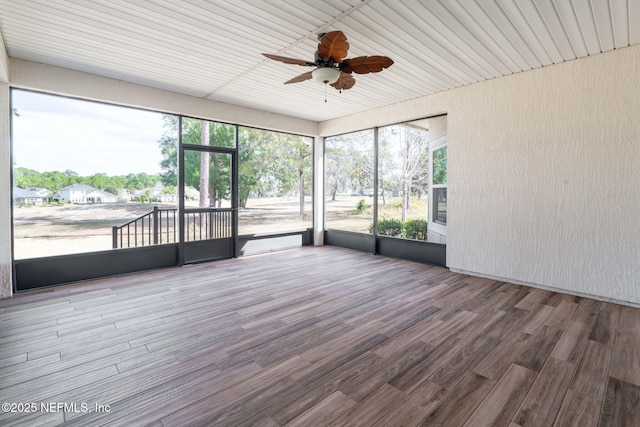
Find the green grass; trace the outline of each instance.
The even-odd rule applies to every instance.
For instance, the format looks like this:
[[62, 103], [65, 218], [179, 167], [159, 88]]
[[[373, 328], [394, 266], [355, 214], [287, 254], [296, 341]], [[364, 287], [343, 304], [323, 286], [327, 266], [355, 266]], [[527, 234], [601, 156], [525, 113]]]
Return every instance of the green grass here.
[[[388, 198], [387, 197], [385, 206], [382, 203], [382, 198], [379, 198], [379, 208], [378, 217], [381, 219], [401, 219], [402, 213], [402, 198], [398, 197]], [[426, 197], [419, 198], [413, 196], [410, 200], [410, 208], [407, 214], [407, 220], [412, 219], [427, 219], [428, 213], [428, 201]]]

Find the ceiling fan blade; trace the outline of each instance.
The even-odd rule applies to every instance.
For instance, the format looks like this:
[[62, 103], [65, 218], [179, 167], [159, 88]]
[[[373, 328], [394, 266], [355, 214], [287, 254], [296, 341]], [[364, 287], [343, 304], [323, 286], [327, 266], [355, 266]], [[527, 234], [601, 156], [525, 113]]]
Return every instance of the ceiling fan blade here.
[[299, 75], [283, 83], [286, 84], [296, 83], [308, 80], [312, 78], [312, 73], [311, 71]]
[[341, 71], [348, 73], [364, 74], [380, 72], [380, 71], [393, 65], [394, 61], [387, 57], [383, 56], [363, 56], [350, 59], [345, 59], [341, 65]]
[[341, 72], [341, 74], [337, 81], [330, 85], [339, 90], [344, 90], [352, 88], [355, 84], [356, 82], [354, 77], [344, 72]]
[[299, 59], [292, 58], [276, 55], [271, 54], [263, 53], [264, 56], [270, 59], [274, 60], [288, 64], [291, 64], [303, 66], [316, 66], [316, 64], [312, 62]]
[[318, 52], [321, 59], [325, 61], [331, 58], [336, 64], [341, 62], [348, 54], [349, 44], [345, 35], [340, 31], [334, 31], [326, 33], [320, 40], [318, 46]]

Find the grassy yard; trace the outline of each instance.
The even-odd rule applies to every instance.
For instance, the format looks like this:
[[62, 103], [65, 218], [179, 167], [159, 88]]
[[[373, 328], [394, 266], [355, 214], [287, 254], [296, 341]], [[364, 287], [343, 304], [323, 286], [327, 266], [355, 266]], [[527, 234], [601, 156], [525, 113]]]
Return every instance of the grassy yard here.
[[[175, 207], [175, 205], [165, 205], [154, 203], [116, 203], [112, 204], [78, 205], [71, 204], [48, 206], [15, 206], [13, 210], [14, 216], [14, 258], [19, 259], [107, 250], [112, 249], [112, 227], [127, 222], [153, 210], [153, 206], [166, 207]], [[305, 228], [311, 227], [311, 198], [305, 204], [305, 216], [301, 218], [299, 214], [299, 198], [267, 198], [249, 200], [246, 208], [239, 211], [239, 234], [249, 234]]]
[[[335, 201], [327, 197], [326, 204], [326, 227], [330, 228], [349, 231], [364, 232], [368, 232], [369, 228], [373, 222], [373, 197], [359, 196], [337, 196]], [[402, 201], [400, 197], [388, 198], [387, 196], [385, 205], [380, 201], [378, 216], [379, 220], [386, 219], [401, 219], [402, 211]], [[407, 219], [427, 219], [428, 210], [427, 212], [428, 205], [426, 197], [419, 198], [413, 197], [410, 202], [410, 208], [407, 213]], [[361, 212], [357, 214], [357, 207], [361, 199], [368, 207]]]
[[13, 212], [14, 218], [14, 258], [18, 259], [86, 252], [107, 250], [112, 248], [112, 226], [124, 223], [152, 210], [155, 204], [139, 203], [118, 203], [112, 204], [78, 205], [70, 204], [46, 206], [14, 206]]
[[[107, 250], [112, 248], [112, 227], [129, 221], [153, 210], [153, 206], [170, 207], [176, 206], [151, 203], [116, 203], [112, 204], [37, 206], [14, 206], [14, 258], [19, 259]], [[289, 198], [273, 198], [249, 199], [247, 207], [239, 210], [239, 235], [252, 234], [308, 228], [312, 227], [312, 213], [311, 198], [305, 201], [305, 216], [299, 217], [299, 200], [295, 197]], [[352, 231], [367, 232], [373, 220], [373, 198], [358, 196], [340, 196], [334, 201], [327, 199], [327, 227]], [[402, 210], [400, 198], [388, 198], [386, 204], [380, 206], [379, 219], [400, 219]], [[427, 200], [414, 198], [407, 219], [425, 219], [427, 215]], [[360, 199], [368, 206], [360, 212], [355, 212]]]

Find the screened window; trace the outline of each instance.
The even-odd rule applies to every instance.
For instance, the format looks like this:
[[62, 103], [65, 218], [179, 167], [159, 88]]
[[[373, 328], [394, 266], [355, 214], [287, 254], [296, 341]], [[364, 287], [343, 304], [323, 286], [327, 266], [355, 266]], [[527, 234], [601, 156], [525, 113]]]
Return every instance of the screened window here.
[[[330, 230], [340, 230], [375, 234], [382, 236], [439, 243], [446, 243], [447, 205], [447, 116], [437, 116], [379, 128], [330, 137], [325, 138], [325, 229]], [[378, 173], [374, 183], [374, 172]]]
[[[158, 113], [19, 90], [12, 90], [13, 174], [14, 258], [20, 259], [108, 250], [114, 246], [114, 227], [128, 226], [132, 233], [117, 243], [122, 247], [175, 242], [176, 177], [163, 168], [166, 157], [175, 154], [177, 145], [177, 118]], [[154, 236], [153, 221], [158, 221], [162, 234]]]
[[447, 220], [447, 146], [433, 150], [433, 195], [434, 199], [433, 204], [433, 221], [438, 224], [446, 226]]
[[184, 151], [184, 201], [185, 207], [198, 207], [231, 208], [231, 180], [232, 168], [230, 155], [225, 153], [213, 153], [205, 151], [201, 152], [190, 149], [189, 145], [197, 145], [213, 147], [231, 148], [235, 147], [235, 126], [190, 118], [182, 118], [182, 143], [188, 145]]
[[403, 124], [380, 128], [378, 136], [378, 234], [417, 240], [427, 240], [429, 173], [428, 163], [429, 149], [429, 139], [428, 124], [424, 123]]
[[372, 233], [373, 229], [374, 170], [374, 136], [373, 129], [331, 137], [325, 139], [325, 204], [326, 208], [325, 225], [327, 229], [333, 229], [368, 233]]
[[229, 124], [213, 122], [185, 117], [182, 120], [182, 144], [205, 145], [214, 147], [227, 148], [235, 148], [235, 126]]
[[447, 140], [446, 123], [446, 116], [443, 116], [430, 119], [430, 153], [431, 161], [430, 166], [431, 170], [430, 191], [430, 204], [429, 241], [441, 243], [446, 243], [447, 227], [447, 206], [448, 193], [447, 189], [448, 175]]
[[312, 207], [313, 185], [313, 173], [312, 138], [296, 135], [243, 127], [238, 127], [239, 205], [239, 235], [246, 235], [312, 228], [313, 214]]

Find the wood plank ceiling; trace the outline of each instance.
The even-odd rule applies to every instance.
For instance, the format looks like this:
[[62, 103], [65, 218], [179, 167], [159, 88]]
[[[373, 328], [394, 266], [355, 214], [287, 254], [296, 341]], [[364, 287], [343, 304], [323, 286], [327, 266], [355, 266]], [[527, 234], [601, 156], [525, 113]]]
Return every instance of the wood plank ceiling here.
[[[326, 120], [481, 81], [563, 62], [640, 43], [640, 0], [257, 0], [232, 2], [225, 0], [202, 1], [198, 0], [0, 0], [0, 27], [9, 56], [87, 72], [186, 94], [316, 121]], [[350, 41], [350, 57], [375, 54], [388, 55], [396, 64], [382, 73], [358, 76], [355, 87], [341, 94], [329, 87], [327, 104], [323, 87], [312, 81], [283, 86], [283, 82], [307, 69], [266, 60], [260, 53], [265, 52], [311, 60], [317, 45], [316, 34], [341, 29]]]

